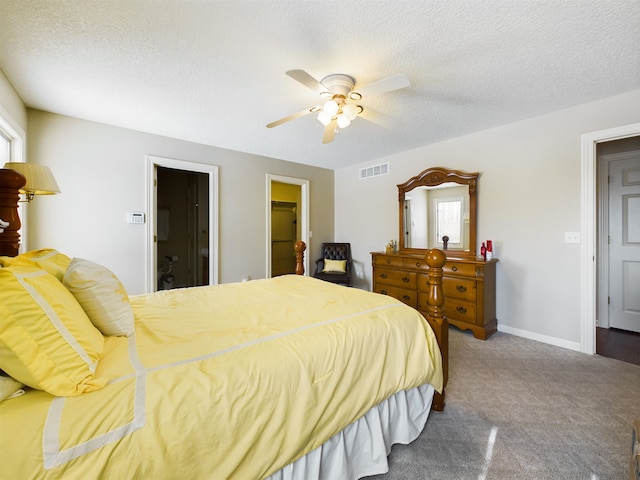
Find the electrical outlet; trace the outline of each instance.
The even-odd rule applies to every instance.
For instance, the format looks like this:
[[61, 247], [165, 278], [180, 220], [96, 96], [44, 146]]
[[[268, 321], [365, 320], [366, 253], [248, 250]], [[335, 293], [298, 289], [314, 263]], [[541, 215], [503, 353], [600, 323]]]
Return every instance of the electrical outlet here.
[[364, 277], [364, 272], [362, 271], [358, 271], [357, 270], [356, 275], [358, 279], [363, 279]]
[[564, 235], [564, 239], [565, 243], [580, 243], [580, 232], [565, 232]]

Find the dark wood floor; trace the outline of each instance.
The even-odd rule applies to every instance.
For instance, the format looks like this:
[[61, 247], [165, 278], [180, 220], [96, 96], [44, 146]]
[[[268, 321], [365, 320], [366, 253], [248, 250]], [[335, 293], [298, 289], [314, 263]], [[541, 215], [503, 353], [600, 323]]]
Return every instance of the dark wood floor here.
[[603, 356], [620, 360], [629, 363], [640, 365], [640, 333], [631, 332], [612, 328], [608, 329], [598, 327], [596, 330], [596, 353]]

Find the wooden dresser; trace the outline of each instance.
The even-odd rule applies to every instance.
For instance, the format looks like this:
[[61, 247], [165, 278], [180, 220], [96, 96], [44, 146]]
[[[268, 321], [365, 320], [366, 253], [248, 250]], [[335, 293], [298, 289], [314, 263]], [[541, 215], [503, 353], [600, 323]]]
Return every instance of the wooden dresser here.
[[[472, 259], [448, 258], [443, 270], [443, 287], [445, 298], [445, 314], [450, 324], [464, 330], [471, 330], [476, 338], [486, 339], [497, 331], [497, 324], [495, 303], [496, 287], [496, 259], [485, 262]], [[373, 280], [373, 291], [394, 297], [426, 314], [427, 302], [427, 273], [428, 267], [423, 256], [412, 254], [372, 252]]]

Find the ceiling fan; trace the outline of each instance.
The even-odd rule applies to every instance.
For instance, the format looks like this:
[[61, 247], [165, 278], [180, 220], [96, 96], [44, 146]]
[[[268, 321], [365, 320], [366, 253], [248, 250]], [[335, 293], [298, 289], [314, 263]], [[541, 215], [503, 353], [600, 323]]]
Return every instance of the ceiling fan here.
[[330, 74], [319, 81], [303, 70], [288, 70], [286, 74], [317, 93], [326, 100], [322, 105], [316, 105], [273, 122], [267, 124], [267, 128], [271, 128], [312, 113], [318, 113], [318, 119], [325, 127], [322, 142], [324, 144], [332, 142], [338, 129], [345, 128], [359, 115], [363, 112], [364, 107], [356, 103], [362, 99], [408, 87], [410, 83], [406, 76], [399, 74], [388, 77], [355, 89], [355, 78], [345, 74]]

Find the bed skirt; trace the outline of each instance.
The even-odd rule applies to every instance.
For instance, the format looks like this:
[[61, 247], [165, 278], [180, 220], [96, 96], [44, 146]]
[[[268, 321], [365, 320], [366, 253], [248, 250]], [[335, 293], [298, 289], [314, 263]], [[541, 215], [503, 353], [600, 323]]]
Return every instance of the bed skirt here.
[[387, 457], [391, 450], [392, 445], [397, 443], [408, 444], [417, 438], [423, 429], [429, 414], [434, 392], [432, 385], [423, 385], [407, 391], [401, 391], [369, 410], [363, 417], [349, 425], [318, 448], [271, 475], [265, 480], [354, 480], [364, 477], [388, 472], [388, 464]]

